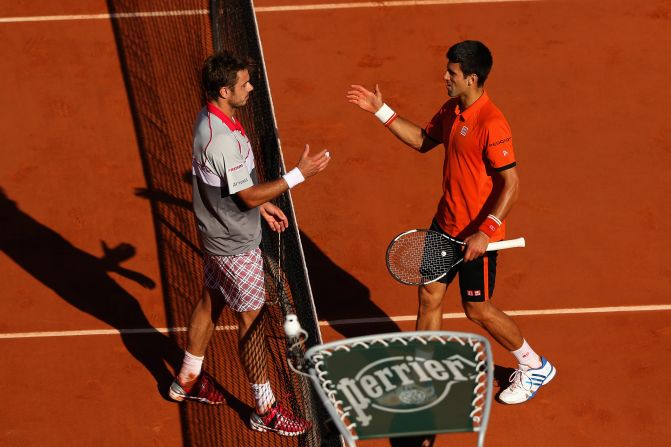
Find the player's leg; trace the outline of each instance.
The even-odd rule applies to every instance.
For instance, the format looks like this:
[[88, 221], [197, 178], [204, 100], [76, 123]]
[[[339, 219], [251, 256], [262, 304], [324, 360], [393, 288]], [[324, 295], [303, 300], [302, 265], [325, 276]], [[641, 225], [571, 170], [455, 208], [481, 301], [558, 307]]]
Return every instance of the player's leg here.
[[251, 385], [255, 400], [255, 408], [257, 413], [264, 414], [276, 401], [268, 380], [267, 367], [268, 356], [265, 341], [264, 318], [262, 308], [237, 312], [239, 341], [238, 345], [240, 361]]
[[188, 331], [187, 351], [194, 356], [203, 357], [207, 347], [214, 331], [215, 326], [225, 305], [225, 301], [223, 296], [219, 290], [211, 289], [204, 287], [202, 297], [195, 306], [191, 316]]
[[255, 309], [238, 313], [239, 331], [239, 352], [241, 362], [250, 382], [255, 401], [255, 408], [250, 417], [250, 427], [257, 431], [273, 431], [286, 436], [294, 436], [304, 433], [310, 426], [309, 422], [292, 414], [281, 403], [277, 401], [272, 391], [267, 372], [268, 353], [266, 344], [264, 323], [265, 319], [263, 310]]
[[[418, 312], [416, 326], [416, 330], [440, 330], [442, 326], [442, 302], [448, 286], [456, 276], [456, 271], [449, 271], [446, 276], [435, 282], [418, 286]], [[431, 224], [430, 230], [446, 234], [434, 219]]]
[[556, 370], [547, 360], [536, 354], [523, 337], [519, 328], [513, 319], [495, 306], [491, 301], [495, 283], [497, 252], [489, 252], [480, 258], [464, 264], [460, 269], [459, 275], [462, 304], [466, 315], [469, 319], [482, 327], [502, 346], [510, 351], [516, 358], [518, 362], [518, 367], [511, 377], [511, 385], [500, 394], [499, 398], [505, 403], [521, 403], [531, 398], [541, 386], [551, 381], [555, 374]]
[[[490, 301], [474, 302], [462, 301], [462, 305], [468, 319], [474, 322], [486, 330], [496, 342], [511, 352], [519, 348], [523, 343], [523, 338], [518, 326], [513, 319], [499, 309]], [[540, 361], [540, 358], [532, 351], [533, 356], [528, 359], [533, 365]]]
[[[499, 400], [504, 403], [511, 404], [523, 403], [533, 397], [541, 386], [545, 385], [553, 379], [556, 373], [554, 366], [544, 358], [535, 353], [523, 336], [514, 320], [490, 303], [475, 304], [469, 303], [469, 318], [481, 325], [494, 339], [511, 352], [518, 362], [518, 366], [510, 377], [510, 385], [500, 393]], [[475, 313], [472, 308], [479, 308]]]
[[261, 252], [258, 248], [244, 254], [232, 257], [228, 271], [230, 280], [227, 284], [227, 303], [237, 316], [239, 327], [239, 356], [255, 398], [255, 408], [250, 417], [250, 428], [259, 431], [273, 431], [281, 435], [295, 436], [303, 433], [310, 427], [310, 423], [294, 415], [275, 399], [267, 374], [268, 354], [265, 336], [263, 307], [265, 303], [265, 290], [263, 266]]
[[416, 326], [416, 330], [440, 330], [442, 326], [442, 304], [443, 298], [447, 289], [447, 284], [440, 282], [434, 282], [429, 284], [419, 286], [418, 291], [418, 312]]
[[[418, 311], [416, 325], [416, 330], [436, 331], [442, 329], [442, 305], [445, 294], [449, 284], [455, 277], [455, 272], [451, 272], [439, 281], [419, 286], [418, 291]], [[436, 392], [431, 382], [427, 384], [416, 384], [400, 387], [385, 396], [390, 402], [397, 400], [406, 403], [412, 402], [416, 404], [422, 401], [427, 401], [434, 398]], [[434, 353], [432, 348], [420, 346], [415, 349], [415, 356], [425, 360], [429, 360], [433, 358]], [[429, 443], [431, 437], [427, 437], [422, 444]]]
[[205, 352], [213, 333], [216, 324], [225, 304], [225, 297], [220, 288], [223, 276], [222, 272], [225, 257], [204, 255], [205, 284], [201, 298], [196, 304], [192, 313], [189, 325], [187, 346], [183, 362], [179, 373], [171, 385], [169, 392], [170, 397], [177, 401], [190, 400], [210, 404], [221, 404], [224, 400], [223, 393], [218, 388], [211, 377], [202, 371]]
[[442, 321], [443, 299], [449, 285], [455, 278], [458, 270], [449, 271], [446, 276], [435, 282], [418, 286], [418, 313], [416, 325], [416, 330], [440, 330], [442, 326]]

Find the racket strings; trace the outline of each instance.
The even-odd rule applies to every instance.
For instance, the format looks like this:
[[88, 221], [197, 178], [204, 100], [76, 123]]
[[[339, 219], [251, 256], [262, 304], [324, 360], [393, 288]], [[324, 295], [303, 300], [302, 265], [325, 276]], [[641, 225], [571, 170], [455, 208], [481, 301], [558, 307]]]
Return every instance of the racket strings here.
[[443, 275], [460, 259], [460, 249], [437, 233], [418, 231], [404, 235], [394, 241], [389, 248], [388, 259], [389, 272], [402, 282], [412, 284], [420, 284], [430, 282]]

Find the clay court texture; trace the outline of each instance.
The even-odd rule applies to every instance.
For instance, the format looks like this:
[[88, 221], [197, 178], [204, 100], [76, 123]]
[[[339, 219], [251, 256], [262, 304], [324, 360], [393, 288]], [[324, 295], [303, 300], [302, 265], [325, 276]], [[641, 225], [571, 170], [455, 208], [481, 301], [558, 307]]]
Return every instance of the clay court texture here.
[[[291, 191], [324, 341], [384, 331], [413, 329], [417, 289], [397, 284], [386, 271], [384, 257], [388, 241], [403, 230], [428, 227], [440, 193], [442, 146], [423, 156], [401, 145], [380, 123], [345, 100], [350, 84], [380, 85], [385, 101], [403, 116], [423, 126], [447, 98], [442, 78], [447, 47], [463, 39], [482, 39], [494, 53], [494, 67], [485, 88], [512, 125], [522, 193], [508, 220], [508, 237], [526, 237], [527, 248], [501, 252], [494, 302], [514, 317], [532, 346], [556, 364], [556, 379], [524, 406], [493, 405], [486, 446], [657, 446], [668, 444], [671, 397], [667, 384], [671, 363], [671, 272], [667, 259], [671, 244], [667, 223], [671, 222], [671, 126], [669, 118], [671, 63], [671, 4], [668, 0], [355, 2], [314, 5], [308, 0], [257, 0], [257, 16], [286, 166], [294, 166], [305, 142], [317, 149], [328, 147], [333, 158], [326, 172]], [[187, 446], [178, 404], [165, 400], [159, 387], [180, 363], [180, 348], [167, 335], [173, 328], [166, 317], [156, 235], [136, 133], [108, 4], [101, 0], [35, 1], [0, 3], [0, 114], [1, 248], [0, 352], [3, 402], [0, 406], [0, 446]], [[482, 333], [462, 315], [455, 285], [444, 302], [444, 329]], [[294, 441], [252, 432], [242, 445], [293, 445]], [[440, 435], [436, 446], [475, 445], [471, 435]], [[501, 370], [515, 366], [513, 357], [494, 345], [494, 360]], [[138, 12], [174, 10], [168, 2], [146, 1]], [[40, 240], [42, 250], [21, 249], [16, 240]], [[209, 2], [193, 0], [189, 15], [202, 15]], [[123, 261], [113, 270], [103, 261], [104, 253]], [[249, 391], [241, 387], [235, 398], [250, 406]], [[361, 446], [386, 446], [390, 440], [360, 442]], [[191, 152], [189, 135], [183, 141], [184, 151]], [[196, 107], [183, 125], [189, 130]], [[131, 14], [117, 20], [139, 20]]]

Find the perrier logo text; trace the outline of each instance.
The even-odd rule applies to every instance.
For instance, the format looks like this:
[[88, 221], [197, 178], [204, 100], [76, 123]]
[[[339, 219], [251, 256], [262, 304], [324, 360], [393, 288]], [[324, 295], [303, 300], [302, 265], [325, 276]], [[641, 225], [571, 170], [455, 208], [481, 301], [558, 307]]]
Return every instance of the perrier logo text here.
[[368, 411], [371, 407], [383, 411], [401, 413], [421, 411], [439, 403], [447, 396], [453, 384], [473, 380], [477, 373], [475, 363], [459, 355], [454, 355], [442, 360], [426, 359], [416, 356], [400, 356], [384, 358], [368, 364], [352, 377], [345, 377], [339, 380], [336, 386], [351, 407], [355, 418], [362, 427], [368, 426], [372, 418]]

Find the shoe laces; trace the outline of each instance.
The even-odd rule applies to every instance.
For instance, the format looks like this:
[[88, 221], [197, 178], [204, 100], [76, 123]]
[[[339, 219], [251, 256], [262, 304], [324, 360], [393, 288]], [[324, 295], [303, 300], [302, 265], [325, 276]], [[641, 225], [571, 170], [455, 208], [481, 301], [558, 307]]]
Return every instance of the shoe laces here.
[[[508, 381], [512, 383], [510, 387], [512, 391], [518, 388], [522, 388], [526, 391], [531, 391], [531, 381], [529, 376], [526, 370], [520, 369], [516, 369], [511, 375]], [[525, 382], [529, 382], [529, 387], [525, 386]], [[528, 379], [525, 381], [524, 379]]]
[[278, 403], [263, 419], [267, 420], [266, 424], [272, 424], [273, 428], [301, 430], [307, 426], [307, 422], [291, 414], [285, 407]]
[[201, 377], [200, 376], [200, 381], [198, 393], [200, 397], [204, 397], [211, 401], [218, 401], [222, 399], [222, 395], [216, 388], [216, 387], [207, 374], [203, 373]]

